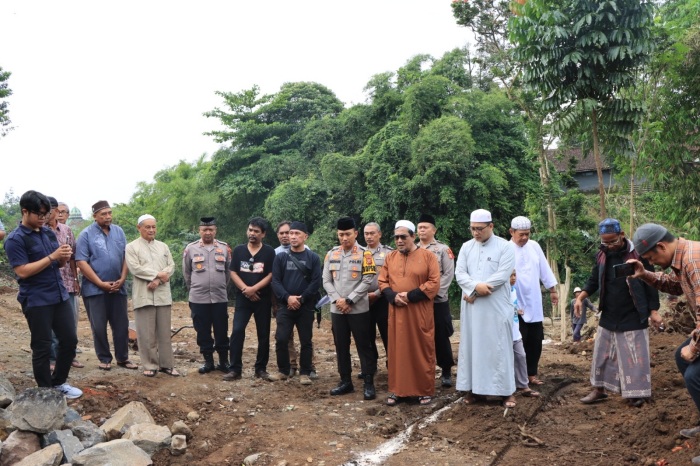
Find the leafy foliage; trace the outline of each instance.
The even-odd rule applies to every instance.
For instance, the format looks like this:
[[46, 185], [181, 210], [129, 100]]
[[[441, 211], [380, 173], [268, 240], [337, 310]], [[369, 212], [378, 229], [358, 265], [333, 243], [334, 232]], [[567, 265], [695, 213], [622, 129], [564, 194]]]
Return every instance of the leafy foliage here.
[[9, 87], [7, 82], [12, 73], [3, 70], [0, 66], [0, 137], [4, 136], [12, 129], [9, 115], [8, 102], [4, 99], [12, 95], [12, 91]]

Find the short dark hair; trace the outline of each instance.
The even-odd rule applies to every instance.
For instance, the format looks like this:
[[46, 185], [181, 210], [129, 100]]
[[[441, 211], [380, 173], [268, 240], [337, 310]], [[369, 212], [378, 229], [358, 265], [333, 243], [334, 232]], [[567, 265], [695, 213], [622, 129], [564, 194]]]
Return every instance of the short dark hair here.
[[249, 220], [248, 225], [251, 226], [259, 228], [264, 233], [266, 232], [267, 228], [267, 222], [264, 218], [260, 217], [254, 217]]
[[48, 198], [43, 194], [33, 190], [31, 190], [26, 192], [21, 196], [20, 201], [20, 206], [21, 208], [31, 212], [38, 212], [42, 206], [45, 208], [47, 212], [51, 210], [51, 204]]
[[283, 220], [279, 222], [276, 227], [275, 232], [278, 233], [281, 227], [285, 225], [291, 226], [291, 224], [292, 222], [288, 220]]
[[[659, 241], [659, 242], [670, 243], [674, 241], [675, 240], [675, 236], [671, 233], [667, 231], [664, 235]], [[649, 249], [649, 252], [656, 252], [658, 243], [653, 246], [653, 247]]]

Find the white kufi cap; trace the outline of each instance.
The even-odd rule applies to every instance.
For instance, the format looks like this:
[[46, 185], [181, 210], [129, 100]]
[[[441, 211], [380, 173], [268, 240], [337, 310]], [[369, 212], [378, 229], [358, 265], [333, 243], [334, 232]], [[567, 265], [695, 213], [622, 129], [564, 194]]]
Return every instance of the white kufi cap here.
[[485, 223], [492, 223], [492, 217], [490, 212], [484, 209], [478, 209], [470, 213], [470, 222]]
[[144, 221], [150, 219], [156, 220], [155, 219], [155, 217], [149, 214], [144, 214], [138, 218], [137, 225], [139, 225]]
[[416, 229], [415, 225], [411, 222], [407, 220], [398, 220], [395, 225], [395, 229], [402, 227], [404, 227], [411, 231], [411, 232], [415, 232], [417, 230]]
[[514, 230], [531, 230], [531, 221], [526, 217], [522, 216], [518, 216], [513, 218], [511, 222], [511, 228]]

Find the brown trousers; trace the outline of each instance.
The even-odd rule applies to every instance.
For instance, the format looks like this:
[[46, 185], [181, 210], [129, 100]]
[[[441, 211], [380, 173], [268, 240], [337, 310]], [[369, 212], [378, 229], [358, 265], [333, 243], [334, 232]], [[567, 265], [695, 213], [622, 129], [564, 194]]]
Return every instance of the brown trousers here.
[[145, 306], [134, 310], [138, 345], [141, 362], [144, 370], [159, 370], [159, 368], [172, 369], [174, 364], [173, 353], [171, 343], [171, 305], [166, 306]]

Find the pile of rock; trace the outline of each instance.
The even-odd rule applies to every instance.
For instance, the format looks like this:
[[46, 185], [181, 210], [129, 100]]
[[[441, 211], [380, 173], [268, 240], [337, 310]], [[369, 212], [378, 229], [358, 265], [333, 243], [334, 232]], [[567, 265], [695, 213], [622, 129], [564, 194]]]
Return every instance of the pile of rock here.
[[69, 463], [75, 466], [120, 465], [138, 466], [152, 464], [151, 456], [161, 449], [169, 449], [172, 455], [181, 455], [187, 450], [187, 441], [193, 434], [183, 421], [176, 421], [171, 428], [157, 425], [145, 406], [139, 402], [132, 402], [122, 407], [99, 427], [90, 421], [83, 420], [75, 410], [68, 408], [65, 397], [57, 390], [46, 388], [29, 388], [17, 396], [11, 383], [0, 374], [0, 439], [0, 466], [52, 466]]

